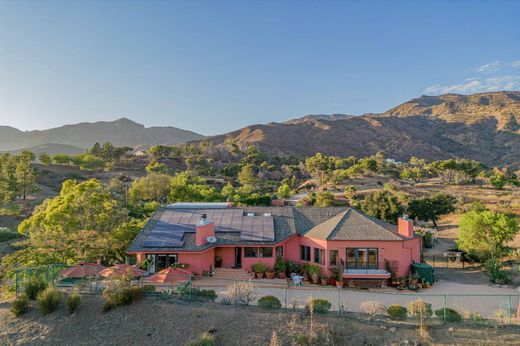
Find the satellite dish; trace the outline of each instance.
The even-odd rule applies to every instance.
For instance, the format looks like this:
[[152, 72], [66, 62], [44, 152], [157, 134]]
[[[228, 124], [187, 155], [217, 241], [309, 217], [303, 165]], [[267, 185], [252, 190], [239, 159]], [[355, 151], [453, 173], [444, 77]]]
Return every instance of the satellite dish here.
[[212, 236], [208, 236], [207, 238], [207, 242], [210, 243], [216, 243], [217, 239], [216, 237]]

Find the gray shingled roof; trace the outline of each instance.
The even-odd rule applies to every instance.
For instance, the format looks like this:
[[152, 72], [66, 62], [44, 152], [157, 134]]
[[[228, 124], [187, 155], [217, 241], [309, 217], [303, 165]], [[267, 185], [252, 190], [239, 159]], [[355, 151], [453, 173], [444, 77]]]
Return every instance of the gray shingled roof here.
[[350, 208], [349, 209], [320, 224], [317, 225], [304, 235], [306, 236], [326, 240], [402, 240], [403, 238], [397, 234], [397, 230], [396, 226], [366, 215], [354, 209]]
[[244, 213], [254, 213], [260, 215], [267, 213], [273, 215], [275, 236], [274, 241], [270, 242], [246, 241], [240, 240], [240, 232], [216, 232], [217, 243], [211, 244], [205, 244], [201, 246], [195, 246], [195, 233], [185, 233], [183, 238], [184, 246], [175, 248], [157, 248], [143, 247], [143, 243], [147, 238], [149, 233], [166, 208], [160, 207], [130, 245], [128, 252], [181, 251], [202, 251], [214, 246], [223, 245], [242, 245], [275, 244], [297, 234], [315, 237], [320, 239], [337, 240], [399, 240], [404, 239], [396, 234], [396, 226], [366, 215], [354, 209], [346, 207], [330, 207], [326, 208], [306, 207], [243, 207]]

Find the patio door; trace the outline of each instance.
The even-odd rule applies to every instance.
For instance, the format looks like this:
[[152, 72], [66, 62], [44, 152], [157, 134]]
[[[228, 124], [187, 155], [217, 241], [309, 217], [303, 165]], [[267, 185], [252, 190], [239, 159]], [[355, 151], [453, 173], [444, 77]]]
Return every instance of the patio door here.
[[237, 268], [241, 268], [242, 254], [242, 248], [240, 247], [235, 247], [235, 267]]

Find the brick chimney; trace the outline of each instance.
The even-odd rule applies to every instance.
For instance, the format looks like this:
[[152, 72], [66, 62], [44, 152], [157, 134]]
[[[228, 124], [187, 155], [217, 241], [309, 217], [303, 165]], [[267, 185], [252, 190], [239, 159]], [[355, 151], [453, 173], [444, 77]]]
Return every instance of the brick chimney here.
[[414, 221], [408, 218], [408, 216], [404, 215], [398, 219], [398, 234], [405, 237], [410, 238], [414, 237]]
[[208, 219], [207, 220], [206, 214], [202, 214], [201, 218], [199, 222], [196, 226], [196, 230], [195, 239], [196, 246], [200, 246], [206, 244], [207, 242], [207, 238], [210, 236], [215, 236], [215, 226], [214, 222]]

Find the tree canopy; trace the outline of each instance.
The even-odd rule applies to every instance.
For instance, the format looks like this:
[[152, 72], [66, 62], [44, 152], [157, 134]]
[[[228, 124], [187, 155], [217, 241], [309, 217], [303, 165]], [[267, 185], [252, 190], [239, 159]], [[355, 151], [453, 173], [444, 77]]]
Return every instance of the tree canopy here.
[[108, 188], [95, 178], [81, 183], [71, 180], [65, 181], [59, 195], [51, 199], [46, 200], [34, 210], [33, 214], [19, 225], [18, 231], [27, 236], [20, 250], [3, 258], [2, 263], [11, 275], [16, 266], [25, 266], [42, 265], [54, 263], [71, 263], [101, 260], [108, 264], [116, 260], [123, 261], [126, 254], [126, 249], [146, 220], [129, 218], [127, 211], [118, 200], [113, 198]]
[[400, 203], [398, 198], [390, 192], [385, 190], [381, 190], [376, 192], [371, 195], [366, 197], [361, 203], [361, 207], [362, 211], [369, 215], [386, 221], [395, 224], [397, 223], [397, 219], [402, 215], [405, 209], [403, 205]]
[[448, 194], [438, 193], [430, 197], [417, 198], [410, 201], [408, 205], [408, 210], [410, 217], [425, 221], [432, 221], [433, 225], [437, 228], [437, 221], [440, 215], [441, 216], [455, 211], [456, 198]]
[[494, 212], [486, 209], [474, 209], [463, 214], [460, 221], [458, 238], [457, 243], [459, 248], [469, 253], [473, 254], [481, 259], [498, 258], [502, 257], [507, 251], [507, 243], [514, 239], [519, 230], [517, 222], [514, 218], [503, 213]]

